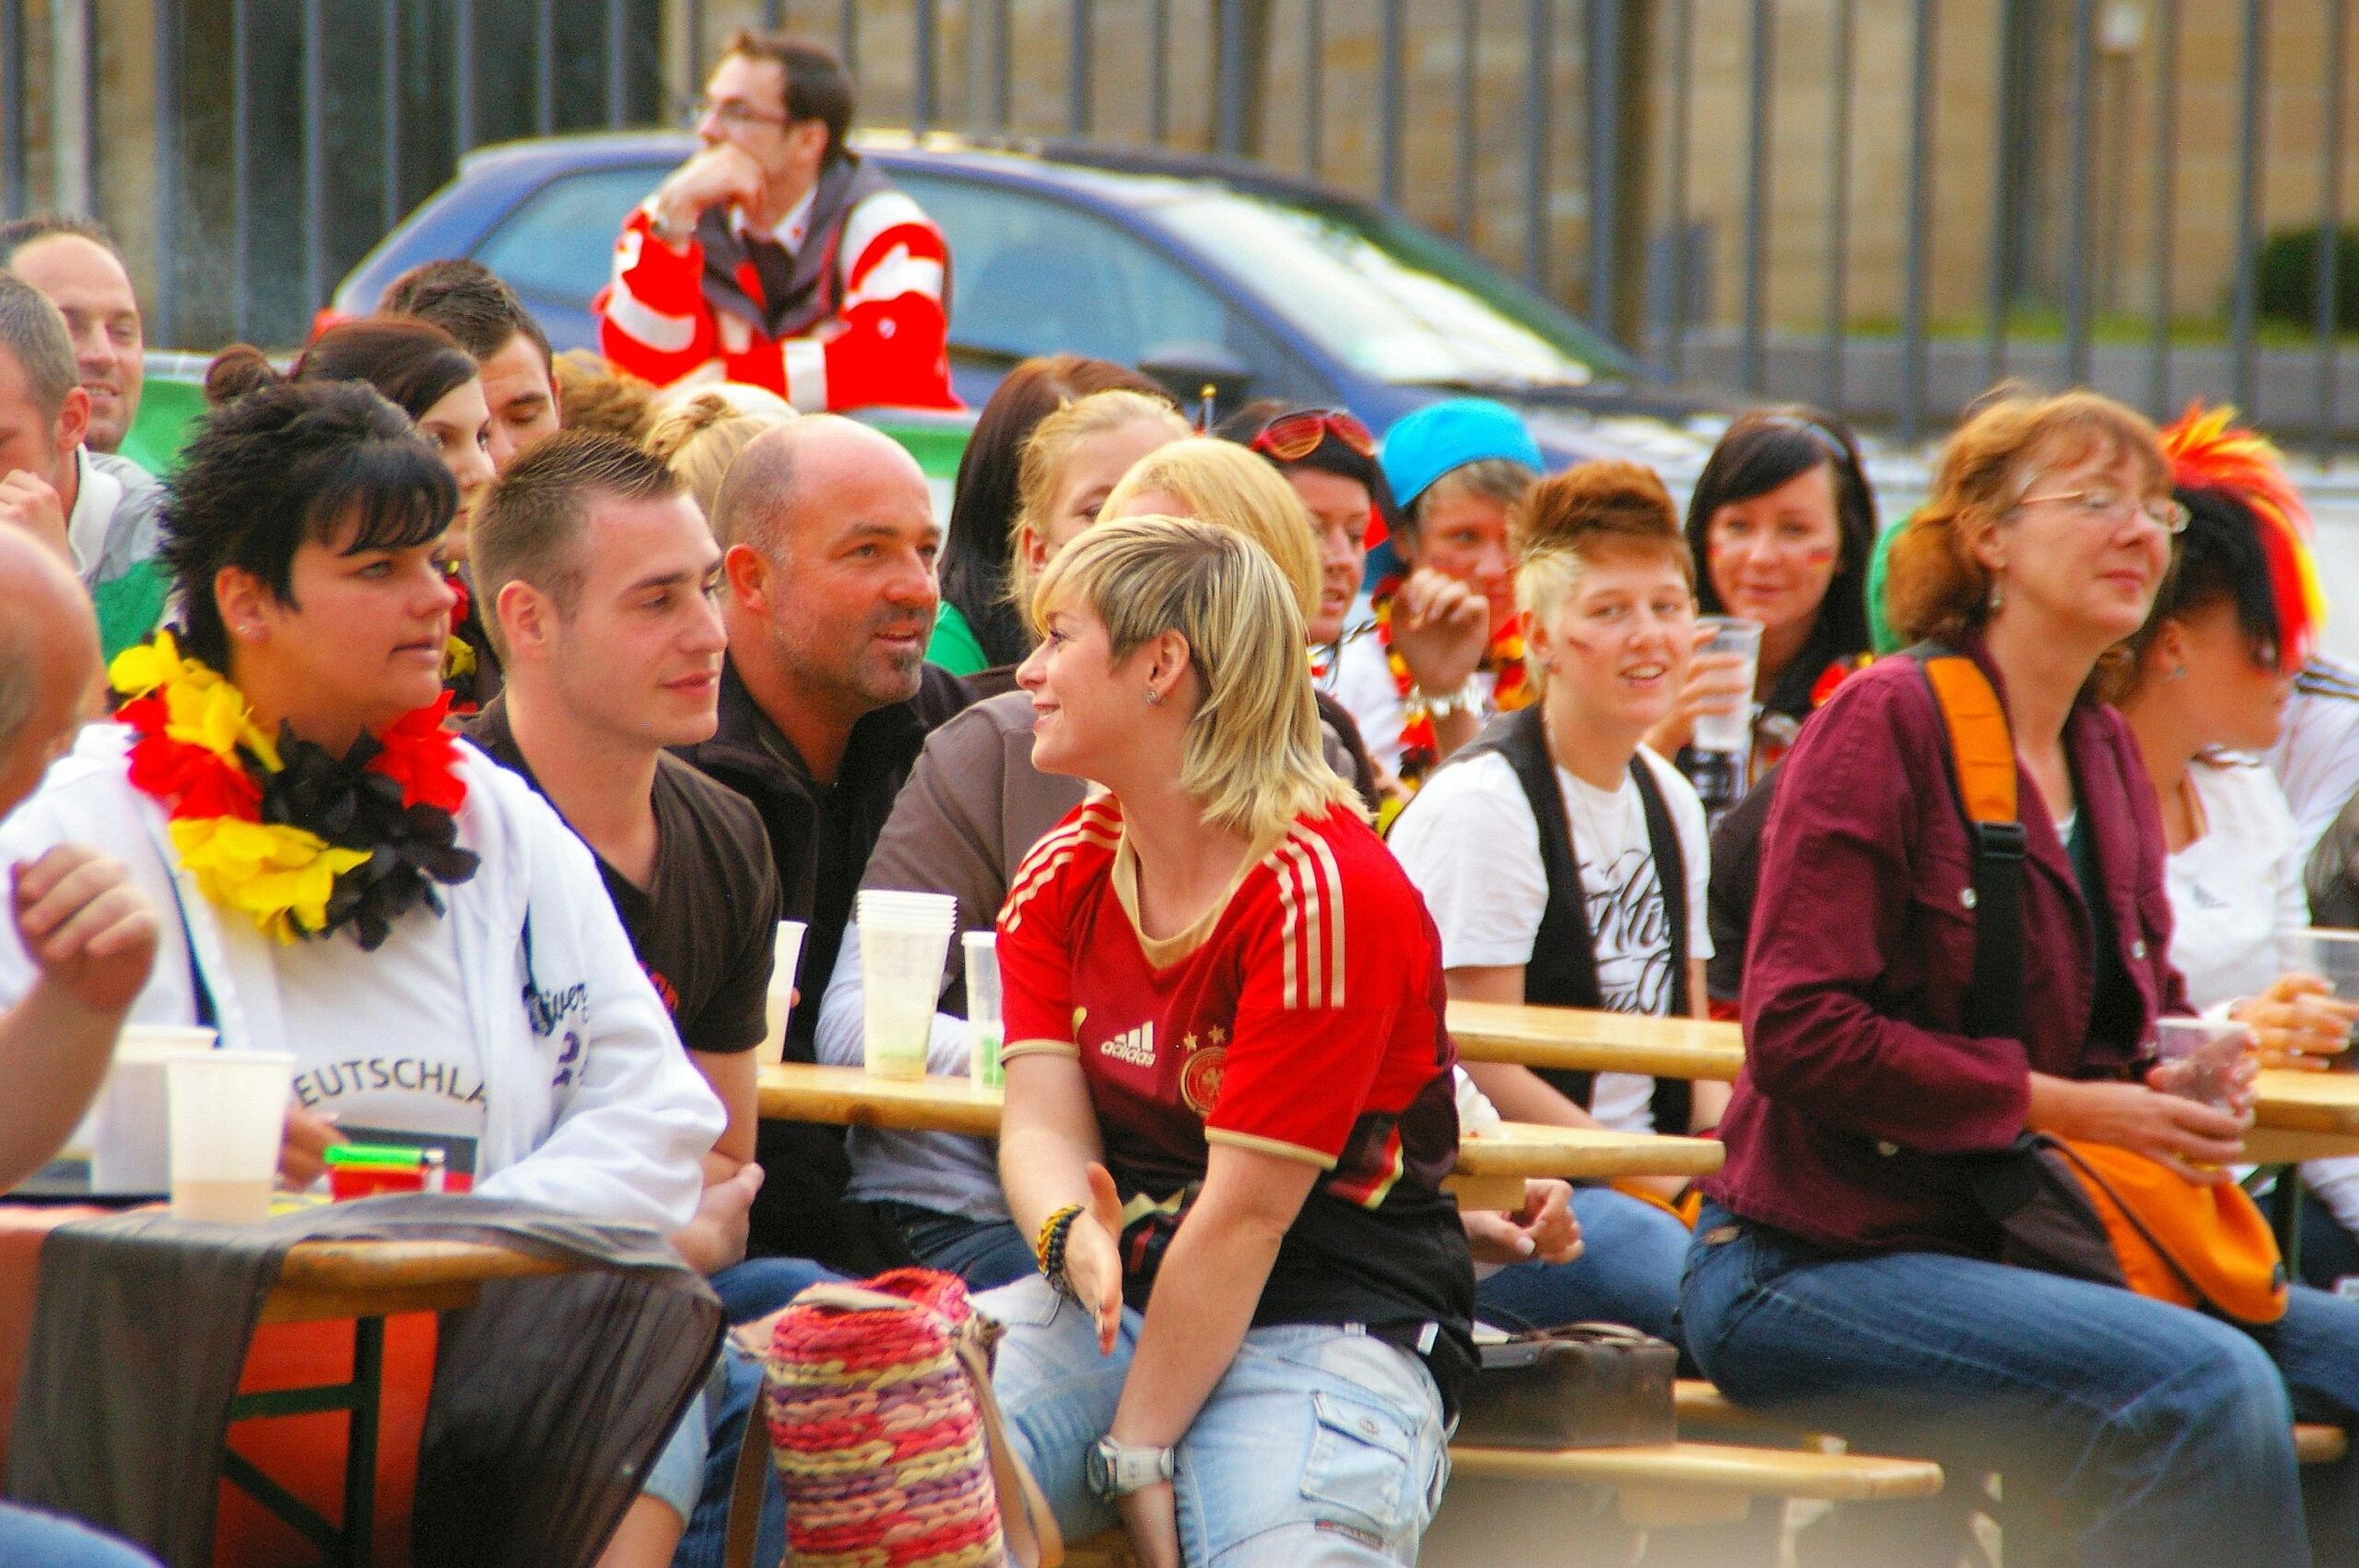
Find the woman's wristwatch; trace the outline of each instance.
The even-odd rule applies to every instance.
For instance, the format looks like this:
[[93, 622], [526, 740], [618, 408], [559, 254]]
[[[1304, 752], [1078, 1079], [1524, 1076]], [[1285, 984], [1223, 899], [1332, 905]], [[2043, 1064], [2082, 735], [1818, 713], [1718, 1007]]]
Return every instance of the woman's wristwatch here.
[[1172, 1480], [1176, 1472], [1176, 1448], [1124, 1445], [1108, 1437], [1101, 1439], [1085, 1454], [1085, 1480], [1092, 1495], [1109, 1503]]

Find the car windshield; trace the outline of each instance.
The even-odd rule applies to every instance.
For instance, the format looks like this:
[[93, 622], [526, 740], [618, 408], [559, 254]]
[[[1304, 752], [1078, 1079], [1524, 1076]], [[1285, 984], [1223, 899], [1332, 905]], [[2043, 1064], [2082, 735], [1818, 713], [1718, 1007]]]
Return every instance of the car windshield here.
[[1156, 216], [1340, 359], [1370, 377], [1394, 384], [1435, 384], [1508, 391], [1586, 385], [1595, 379], [1626, 377], [1631, 366], [1623, 352], [1552, 304], [1468, 255], [1380, 214], [1281, 204], [1260, 195], [1198, 185], [1155, 207]]

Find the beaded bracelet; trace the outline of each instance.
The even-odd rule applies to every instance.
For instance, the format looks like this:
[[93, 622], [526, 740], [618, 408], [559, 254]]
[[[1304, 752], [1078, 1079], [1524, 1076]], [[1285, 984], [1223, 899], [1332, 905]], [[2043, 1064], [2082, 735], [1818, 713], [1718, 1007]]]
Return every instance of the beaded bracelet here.
[[1071, 1294], [1071, 1288], [1064, 1272], [1066, 1245], [1073, 1226], [1084, 1211], [1084, 1206], [1076, 1203], [1059, 1208], [1044, 1223], [1036, 1244], [1036, 1254], [1041, 1272], [1060, 1293]]

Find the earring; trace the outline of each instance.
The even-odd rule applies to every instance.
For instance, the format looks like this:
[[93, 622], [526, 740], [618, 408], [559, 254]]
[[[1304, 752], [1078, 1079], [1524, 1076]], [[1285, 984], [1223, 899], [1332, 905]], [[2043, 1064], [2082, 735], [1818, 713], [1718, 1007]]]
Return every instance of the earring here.
[[1163, 699], [1162, 694], [1150, 685], [1145, 690], [1145, 700], [1151, 706], [1159, 705]]
[[1991, 580], [1989, 592], [1987, 608], [1989, 613], [1995, 614], [2002, 607], [2003, 599], [2001, 581], [1995, 574]]
[[2189, 673], [2187, 664], [2182, 661], [2170, 672], [2168, 678], [2175, 680], [2184, 679]]

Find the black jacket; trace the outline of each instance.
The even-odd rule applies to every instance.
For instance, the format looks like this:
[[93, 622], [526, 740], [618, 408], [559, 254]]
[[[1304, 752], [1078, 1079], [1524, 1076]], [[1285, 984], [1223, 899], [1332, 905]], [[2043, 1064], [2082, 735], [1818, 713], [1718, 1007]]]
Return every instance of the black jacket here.
[[[929, 731], [974, 700], [964, 681], [932, 664], [921, 665], [921, 686], [912, 699], [867, 713], [851, 731], [833, 785], [821, 785], [758, 708], [735, 673], [734, 659], [723, 667], [715, 736], [678, 751], [686, 760], [748, 799], [763, 819], [780, 877], [784, 918], [806, 922], [802, 995], [786, 1031], [788, 1059], [812, 1061], [818, 1006], [836, 963], [863, 869]], [[840, 1200], [850, 1175], [839, 1128], [766, 1121], [757, 1134], [758, 1157], [768, 1175], [753, 1213], [753, 1253], [813, 1258], [857, 1274], [906, 1260], [880, 1231]]]

